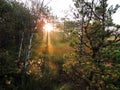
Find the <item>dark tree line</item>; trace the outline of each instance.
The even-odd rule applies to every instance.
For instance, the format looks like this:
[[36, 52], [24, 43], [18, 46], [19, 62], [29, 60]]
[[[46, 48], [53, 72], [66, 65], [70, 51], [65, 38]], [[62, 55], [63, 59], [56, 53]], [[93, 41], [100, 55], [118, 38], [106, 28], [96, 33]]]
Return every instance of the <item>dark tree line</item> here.
[[[16, 90], [21, 82], [22, 75], [21, 71], [23, 68], [23, 63], [25, 63], [26, 57], [26, 56], [28, 52], [30, 41], [31, 33], [34, 31], [35, 27], [35, 23], [36, 17], [29, 9], [24, 6], [24, 4], [14, 1], [12, 1], [0, 0], [0, 89], [11, 90]], [[23, 31], [24, 33], [24, 37], [21, 49], [21, 55], [18, 57], [20, 47], [21, 43], [21, 39], [23, 38]]]

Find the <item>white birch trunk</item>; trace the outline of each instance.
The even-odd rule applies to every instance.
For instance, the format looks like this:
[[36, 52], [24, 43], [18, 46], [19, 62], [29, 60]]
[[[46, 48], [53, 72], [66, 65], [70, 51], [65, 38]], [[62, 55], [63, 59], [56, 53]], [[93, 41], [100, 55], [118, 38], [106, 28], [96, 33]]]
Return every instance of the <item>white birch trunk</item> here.
[[31, 33], [30, 40], [30, 42], [28, 48], [27, 56], [25, 62], [25, 69], [27, 67], [29, 58], [30, 58], [30, 54], [31, 50], [32, 42], [34, 34], [35, 33]]
[[20, 60], [22, 48], [23, 44], [24, 36], [24, 32], [22, 32], [22, 36], [20, 45], [19, 49], [18, 58], [17, 62], [21, 61]]

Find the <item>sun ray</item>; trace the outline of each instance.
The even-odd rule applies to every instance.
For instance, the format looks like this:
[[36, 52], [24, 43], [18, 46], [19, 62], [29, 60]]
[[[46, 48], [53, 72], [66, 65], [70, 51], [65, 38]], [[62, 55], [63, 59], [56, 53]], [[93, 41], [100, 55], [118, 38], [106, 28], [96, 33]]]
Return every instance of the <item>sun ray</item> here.
[[48, 23], [46, 23], [44, 27], [44, 29], [46, 32], [50, 32], [54, 29], [53, 28], [52, 24]]

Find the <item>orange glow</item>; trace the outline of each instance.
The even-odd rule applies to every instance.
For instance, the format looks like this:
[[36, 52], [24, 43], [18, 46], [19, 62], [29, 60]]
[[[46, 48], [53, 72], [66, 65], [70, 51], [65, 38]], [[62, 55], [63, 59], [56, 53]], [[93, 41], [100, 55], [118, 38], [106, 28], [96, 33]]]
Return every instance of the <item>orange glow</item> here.
[[52, 24], [48, 23], [46, 25], [45, 23], [44, 29], [45, 31], [50, 32], [54, 29], [53, 28]]

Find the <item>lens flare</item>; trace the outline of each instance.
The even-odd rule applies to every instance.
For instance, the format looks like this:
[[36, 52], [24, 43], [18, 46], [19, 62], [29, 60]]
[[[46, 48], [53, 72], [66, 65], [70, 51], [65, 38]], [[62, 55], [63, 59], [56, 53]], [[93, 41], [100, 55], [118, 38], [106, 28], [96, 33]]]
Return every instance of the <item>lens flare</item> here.
[[54, 29], [53, 28], [52, 24], [48, 23], [46, 23], [44, 27], [44, 30], [48, 32], [50, 32]]

